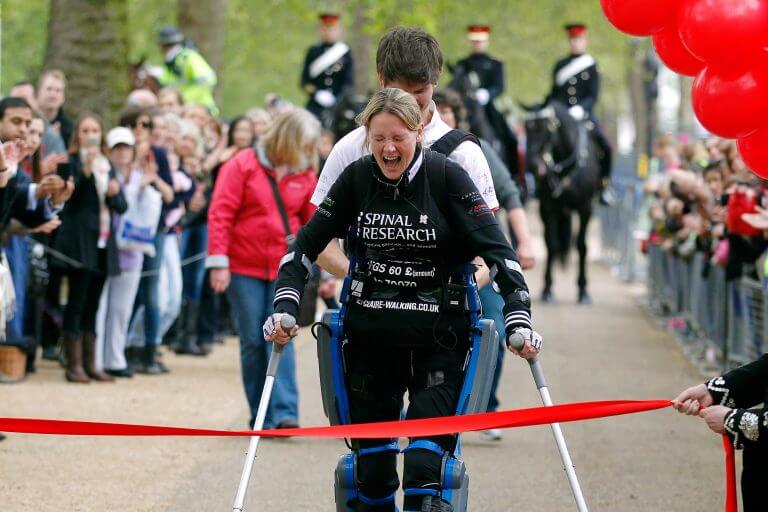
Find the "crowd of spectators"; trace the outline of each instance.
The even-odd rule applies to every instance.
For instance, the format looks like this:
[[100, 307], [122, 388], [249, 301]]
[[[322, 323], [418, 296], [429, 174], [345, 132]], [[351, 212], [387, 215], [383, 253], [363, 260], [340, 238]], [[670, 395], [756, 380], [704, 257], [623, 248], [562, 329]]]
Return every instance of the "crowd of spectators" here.
[[[48, 211], [43, 223], [30, 227], [21, 215], [3, 213], [10, 219], [3, 235], [3, 249], [15, 292], [2, 303], [7, 327], [3, 344], [18, 346], [27, 352], [26, 376], [35, 372], [37, 357], [61, 362], [68, 382], [108, 382], [140, 373], [159, 376], [171, 371], [163, 358], [162, 344], [181, 355], [206, 356], [225, 334], [235, 332], [237, 322], [230, 313], [227, 294], [213, 293], [210, 268], [206, 268], [209, 208], [214, 200], [214, 185], [229, 161], [244, 150], [255, 148], [276, 119], [298, 108], [269, 96], [264, 105], [228, 120], [211, 114], [211, 108], [185, 101], [179, 90], [168, 86], [155, 93], [145, 88], [131, 91], [115, 126], [107, 126], [99, 116], [87, 112], [72, 120], [66, 113], [66, 76], [59, 70], [47, 70], [35, 81], [17, 82], [3, 100], [30, 110], [32, 120], [19, 122], [18, 130], [3, 137], [6, 164], [18, 161], [18, 175], [34, 185], [37, 196], [49, 199], [68, 183], [70, 198]], [[331, 133], [318, 130], [317, 145], [327, 154], [334, 142]]]
[[705, 254], [707, 263], [724, 267], [727, 280], [731, 280], [746, 274], [762, 281], [767, 275], [758, 263], [768, 245], [768, 211], [764, 210], [766, 203], [765, 184], [746, 167], [738, 152], [735, 141], [712, 138], [702, 141], [681, 143], [672, 135], [663, 135], [656, 140], [654, 150], [657, 167], [644, 185], [650, 199], [647, 206], [650, 223], [648, 243], [654, 244], [683, 258], [692, 258], [697, 252]]

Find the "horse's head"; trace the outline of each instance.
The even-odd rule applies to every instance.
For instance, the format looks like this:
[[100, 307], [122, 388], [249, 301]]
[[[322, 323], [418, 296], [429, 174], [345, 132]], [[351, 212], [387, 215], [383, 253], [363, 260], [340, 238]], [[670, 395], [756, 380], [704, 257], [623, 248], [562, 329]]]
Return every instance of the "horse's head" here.
[[551, 158], [551, 147], [553, 139], [556, 135], [558, 126], [558, 121], [554, 110], [550, 105], [542, 104], [528, 105], [518, 102], [519, 106], [526, 112], [523, 117], [526, 136], [526, 162], [527, 170], [536, 176], [542, 176], [546, 169], [546, 160]]
[[150, 73], [150, 69], [147, 63], [147, 58], [145, 54], [136, 62], [130, 62], [128, 71], [129, 75], [130, 89], [139, 89], [146, 88], [156, 93], [160, 90], [160, 86], [156, 78]]
[[571, 134], [575, 132], [575, 122], [568, 113], [566, 108], [558, 102], [553, 102], [529, 105], [517, 102], [525, 112], [524, 123], [526, 134], [526, 163], [528, 170], [535, 175], [542, 176], [546, 170], [546, 168], [572, 152], [573, 144]]
[[476, 92], [480, 85], [479, 76], [473, 71], [467, 69], [462, 65], [457, 65], [453, 66], [449, 66], [452, 76], [451, 80], [448, 85], [449, 88], [454, 90], [460, 94], [463, 98], [474, 98]]
[[335, 107], [333, 123], [333, 130], [337, 141], [338, 140], [356, 128], [356, 124], [355, 119], [358, 114], [363, 111], [368, 102], [369, 97], [359, 94], [345, 94]]

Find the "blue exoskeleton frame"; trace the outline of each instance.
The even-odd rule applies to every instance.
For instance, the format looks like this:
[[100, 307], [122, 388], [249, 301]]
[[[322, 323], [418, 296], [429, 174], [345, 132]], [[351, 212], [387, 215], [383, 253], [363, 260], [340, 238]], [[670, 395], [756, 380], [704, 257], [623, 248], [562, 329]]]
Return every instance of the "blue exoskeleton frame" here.
[[[470, 349], [464, 367], [465, 375], [456, 410], [457, 415], [486, 412], [497, 356], [499, 340], [493, 321], [481, 318], [481, 308], [477, 286], [473, 278], [472, 265], [467, 264], [464, 271], [467, 287], [467, 305], [472, 325]], [[343, 283], [341, 309], [325, 311], [322, 322], [326, 327], [317, 332], [319, 369], [324, 412], [332, 425], [351, 423], [344, 356], [344, 346], [347, 342], [344, 331], [347, 298], [352, 286], [352, 278], [348, 274]], [[430, 450], [442, 457], [442, 476], [441, 489], [403, 489], [406, 495], [436, 496], [450, 503], [454, 512], [465, 512], [467, 507], [469, 476], [461, 459], [461, 440], [459, 435], [454, 452], [445, 452], [438, 444], [425, 440], [417, 440], [410, 443], [404, 452], [411, 450]], [[356, 471], [357, 459], [372, 453], [388, 451], [399, 452], [398, 440], [392, 440], [389, 444], [354, 451], [340, 457], [335, 474], [335, 495], [337, 512], [355, 512], [349, 505], [357, 501], [381, 505], [391, 504], [394, 510], [395, 495], [374, 500], [359, 494]], [[350, 262], [350, 268], [356, 268], [354, 255]]]

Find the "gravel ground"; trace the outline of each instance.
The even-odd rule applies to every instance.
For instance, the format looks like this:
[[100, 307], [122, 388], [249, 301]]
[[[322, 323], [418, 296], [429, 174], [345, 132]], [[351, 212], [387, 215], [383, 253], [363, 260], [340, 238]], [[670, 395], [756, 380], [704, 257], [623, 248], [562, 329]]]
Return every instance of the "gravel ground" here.
[[[115, 512], [171, 511], [181, 512], [230, 510], [248, 441], [241, 439], [142, 438], [73, 438], [11, 434], [0, 446], [0, 512], [109, 510]], [[543, 361], [554, 402], [671, 398], [681, 389], [702, 379], [678, 350], [674, 340], [650, 320], [637, 304], [641, 288], [621, 284], [601, 265], [590, 266], [593, 307], [578, 307], [573, 275], [560, 272], [556, 287], [559, 303], [552, 305], [534, 304], [534, 323], [545, 339]], [[620, 512], [661, 511], [696, 512], [722, 510], [724, 478], [720, 442], [702, 423], [664, 410], [636, 415], [563, 425], [564, 431], [590, 510]], [[206, 359], [165, 355], [173, 374], [159, 377], [142, 376], [112, 384], [71, 385], [64, 382], [62, 370], [53, 362], [41, 362], [38, 372], [23, 384], [0, 386], [0, 416], [76, 419], [233, 429], [245, 429], [247, 416], [240, 380], [237, 339], [230, 339]], [[483, 441], [478, 434], [464, 435], [464, 457], [471, 473], [470, 510], [568, 511], [576, 509], [548, 426], [507, 430], [499, 443]], [[344, 447], [341, 441], [291, 439], [262, 442], [249, 491], [247, 511], [333, 511], [333, 468]], [[305, 425], [325, 424], [318, 386], [315, 344], [305, 329], [297, 341], [301, 421]], [[503, 410], [541, 405], [526, 364], [512, 357], [506, 357], [500, 389]], [[540, 267], [527, 276], [533, 292], [541, 290]]]

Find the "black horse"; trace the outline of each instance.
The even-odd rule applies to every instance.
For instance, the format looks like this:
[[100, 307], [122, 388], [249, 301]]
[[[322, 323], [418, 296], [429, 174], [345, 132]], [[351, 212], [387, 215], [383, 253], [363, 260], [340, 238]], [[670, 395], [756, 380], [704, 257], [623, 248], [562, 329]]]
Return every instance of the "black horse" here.
[[586, 261], [587, 255], [586, 241], [588, 225], [591, 218], [593, 201], [599, 189], [600, 173], [597, 147], [590, 132], [589, 122], [579, 122], [569, 115], [567, 107], [556, 101], [543, 106], [522, 106], [527, 112], [525, 127], [527, 136], [526, 151], [526, 169], [536, 177], [537, 193], [540, 204], [540, 215], [544, 225], [547, 254], [544, 288], [542, 298], [545, 302], [553, 302], [552, 283], [552, 269], [554, 260], [558, 258], [565, 265], [571, 243], [572, 213], [577, 213], [579, 220], [579, 228], [576, 243], [579, 256], [578, 285], [578, 300], [580, 304], [589, 304], [591, 300], [587, 291]]
[[328, 110], [331, 119], [329, 128], [334, 132], [335, 140], [339, 140], [357, 127], [355, 117], [363, 111], [368, 102], [369, 98], [365, 95], [350, 92], [341, 96], [341, 98], [333, 108]]

